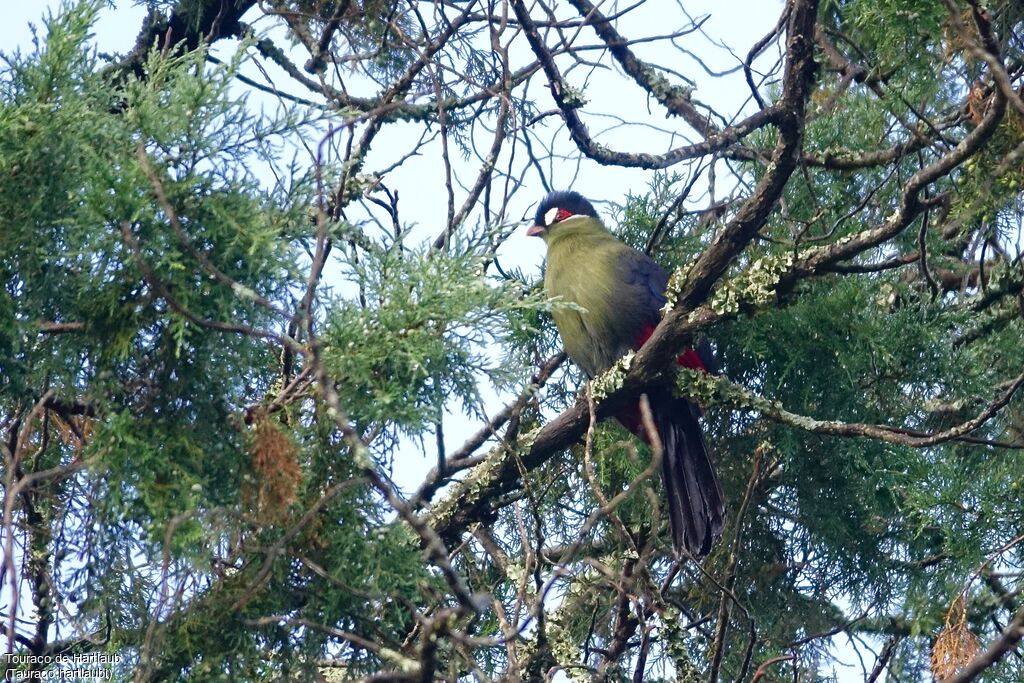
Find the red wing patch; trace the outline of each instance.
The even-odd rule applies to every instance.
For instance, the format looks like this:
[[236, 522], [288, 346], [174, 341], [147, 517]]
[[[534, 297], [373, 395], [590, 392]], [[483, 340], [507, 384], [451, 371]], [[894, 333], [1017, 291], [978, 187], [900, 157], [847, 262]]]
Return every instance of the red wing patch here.
[[677, 357], [677, 364], [685, 368], [703, 370], [701, 371], [707, 372], [707, 368], [702, 361], [698, 353], [693, 348], [687, 348], [682, 354]]
[[[707, 368], [696, 351], [691, 348], [687, 348], [684, 352], [677, 357], [677, 364], [685, 368], [701, 370], [707, 372]], [[652, 323], [647, 323], [642, 329], [635, 342], [635, 347], [639, 348], [643, 346], [653, 333], [656, 326]]]

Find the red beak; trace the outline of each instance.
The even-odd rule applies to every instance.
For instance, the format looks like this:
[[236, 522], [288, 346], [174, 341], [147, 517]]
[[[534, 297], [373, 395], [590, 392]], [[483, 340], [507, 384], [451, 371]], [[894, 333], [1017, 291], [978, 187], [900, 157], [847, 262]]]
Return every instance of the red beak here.
[[545, 230], [544, 226], [538, 225], [533, 225], [525, 232], [529, 236], [540, 236]]

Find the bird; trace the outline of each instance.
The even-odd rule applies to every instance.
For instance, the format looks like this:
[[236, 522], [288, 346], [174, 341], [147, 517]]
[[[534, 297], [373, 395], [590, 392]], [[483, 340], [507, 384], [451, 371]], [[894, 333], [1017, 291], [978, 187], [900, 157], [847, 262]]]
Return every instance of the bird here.
[[[552, 314], [568, 357], [591, 379], [610, 368], [623, 354], [641, 348], [659, 323], [669, 275], [652, 258], [621, 241], [605, 227], [591, 202], [576, 191], [554, 191], [541, 201], [527, 235], [543, 238], [547, 251], [544, 279], [546, 295], [575, 305], [553, 307]], [[662, 445], [662, 477], [667, 500], [673, 548], [677, 557], [689, 556], [699, 560], [708, 554], [724, 527], [724, 497], [700, 422], [701, 408], [688, 400], [675, 396], [667, 386], [653, 386], [646, 389], [654, 425]], [[676, 359], [680, 366], [711, 372], [718, 372], [710, 346], [705, 339], [694, 348], [686, 348]], [[615, 409], [614, 417], [627, 429], [650, 444], [638, 401]]]

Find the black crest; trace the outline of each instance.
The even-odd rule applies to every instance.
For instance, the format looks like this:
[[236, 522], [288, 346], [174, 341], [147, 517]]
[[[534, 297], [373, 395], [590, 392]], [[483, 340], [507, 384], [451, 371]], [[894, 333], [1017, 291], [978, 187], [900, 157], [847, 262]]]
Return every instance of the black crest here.
[[549, 194], [540, 204], [535, 215], [534, 225], [546, 226], [545, 215], [553, 208], [562, 209], [573, 215], [583, 215], [597, 218], [597, 212], [591, 203], [579, 193], [572, 191], [556, 191]]

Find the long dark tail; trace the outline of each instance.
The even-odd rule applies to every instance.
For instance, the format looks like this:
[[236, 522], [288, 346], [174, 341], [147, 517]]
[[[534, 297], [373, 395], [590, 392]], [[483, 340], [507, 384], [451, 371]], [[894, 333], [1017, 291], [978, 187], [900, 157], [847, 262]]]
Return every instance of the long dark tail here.
[[724, 525], [724, 499], [699, 420], [699, 410], [691, 402], [673, 396], [666, 390], [655, 390], [648, 395], [654, 423], [662, 443], [662, 470], [674, 547], [677, 555], [685, 551], [699, 559], [707, 555], [716, 539], [720, 536]]

